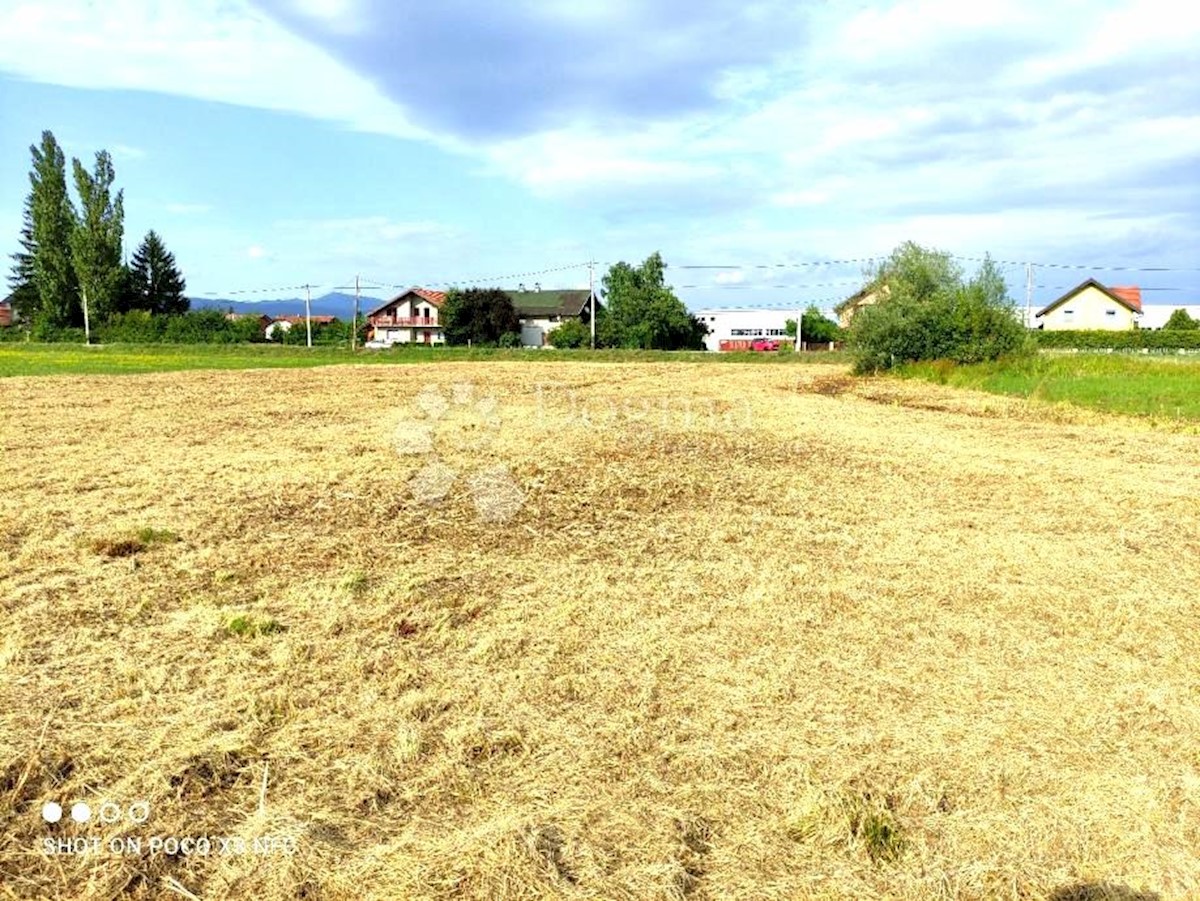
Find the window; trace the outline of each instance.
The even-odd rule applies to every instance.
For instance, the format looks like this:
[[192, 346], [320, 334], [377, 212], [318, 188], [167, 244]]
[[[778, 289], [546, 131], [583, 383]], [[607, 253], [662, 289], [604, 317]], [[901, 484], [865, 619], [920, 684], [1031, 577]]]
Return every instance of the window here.
[[1116, 315], [1116, 311], [1111, 309], [1106, 311], [1106, 316], [1111, 317], [1115, 317]]

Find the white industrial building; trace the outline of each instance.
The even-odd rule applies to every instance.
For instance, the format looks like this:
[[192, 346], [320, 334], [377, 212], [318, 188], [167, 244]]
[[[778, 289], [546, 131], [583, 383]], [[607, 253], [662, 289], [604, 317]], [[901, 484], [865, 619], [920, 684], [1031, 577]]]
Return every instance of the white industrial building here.
[[[795, 309], [763, 309], [741, 308], [709, 309], [695, 311], [693, 315], [710, 330], [705, 340], [706, 350], [720, 351], [722, 340], [726, 342], [764, 338], [787, 341], [786, 320], [798, 320], [803, 306]], [[829, 316], [829, 312], [823, 311], [823, 315]]]

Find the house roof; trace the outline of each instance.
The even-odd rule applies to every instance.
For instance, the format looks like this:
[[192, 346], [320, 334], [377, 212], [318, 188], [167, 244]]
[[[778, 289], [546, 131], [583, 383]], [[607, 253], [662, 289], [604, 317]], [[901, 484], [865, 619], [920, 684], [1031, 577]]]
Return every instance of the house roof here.
[[868, 298], [881, 291], [885, 297], [891, 292], [887, 283], [880, 286], [877, 281], [866, 285], [850, 297], [833, 307], [833, 312], [839, 317], [849, 310], [858, 306]]
[[[586, 289], [558, 290], [545, 289], [538, 291], [507, 291], [520, 318], [535, 318], [555, 316], [579, 316], [589, 305], [590, 292]], [[601, 306], [598, 296], [596, 302], [597, 307]]]
[[446, 299], [446, 292], [437, 291], [418, 287], [412, 287], [393, 297], [366, 313], [366, 317], [377, 315], [395, 303], [403, 300], [410, 295], [415, 295], [436, 307], [440, 307]]
[[840, 315], [855, 305], [864, 298], [871, 292], [871, 286], [867, 285], [850, 297], [844, 300], [833, 307], [833, 312]]
[[1119, 287], [1110, 287], [1111, 292], [1119, 297], [1124, 298], [1137, 311], [1142, 312], [1141, 289], [1135, 286]]
[[1035, 318], [1043, 316], [1088, 288], [1094, 287], [1120, 305], [1136, 313], [1142, 313], [1142, 307], [1139, 287], [1108, 288], [1093, 278], [1089, 278], [1036, 313]]
[[440, 307], [446, 298], [446, 292], [437, 291], [421, 288], [412, 288], [411, 292], [419, 296], [432, 304], [436, 307]]

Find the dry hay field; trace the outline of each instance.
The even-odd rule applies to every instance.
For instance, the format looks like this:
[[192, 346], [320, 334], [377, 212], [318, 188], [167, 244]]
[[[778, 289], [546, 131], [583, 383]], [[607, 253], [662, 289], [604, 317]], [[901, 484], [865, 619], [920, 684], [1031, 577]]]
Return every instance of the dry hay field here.
[[[98, 899], [1055, 899], [1200, 898], [1200, 437], [1123, 420], [892, 379], [855, 382], [836, 366], [485, 363], [6, 379], [0, 385], [4, 470], [0, 515], [0, 897]], [[44, 803], [92, 805], [90, 822], [43, 822]], [[210, 838], [210, 852], [167, 853], [169, 838]]]

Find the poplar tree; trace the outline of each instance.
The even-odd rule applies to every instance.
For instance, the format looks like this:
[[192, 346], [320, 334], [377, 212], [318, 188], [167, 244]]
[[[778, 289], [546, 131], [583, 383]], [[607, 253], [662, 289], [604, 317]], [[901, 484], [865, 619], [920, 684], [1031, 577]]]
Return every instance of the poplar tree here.
[[[27, 203], [25, 228], [22, 234], [23, 253], [17, 255], [15, 270], [26, 286], [31, 281], [38, 298], [36, 313], [46, 322], [55, 326], [76, 326], [82, 321], [77, 278], [71, 259], [74, 216], [67, 189], [65, 170], [65, 157], [52, 132], [48, 130], [43, 132], [41, 145], [31, 145], [33, 164], [30, 174], [31, 190]], [[26, 288], [21, 299], [32, 297]]]
[[104, 150], [97, 152], [93, 171], [89, 173], [77, 159], [73, 160], [74, 176], [80, 207], [71, 236], [71, 257], [84, 303], [85, 328], [92, 322], [100, 323], [117, 309], [124, 281], [124, 273], [121, 258], [123, 231], [123, 191], [117, 191], [114, 199], [111, 190], [115, 175], [110, 154]]

